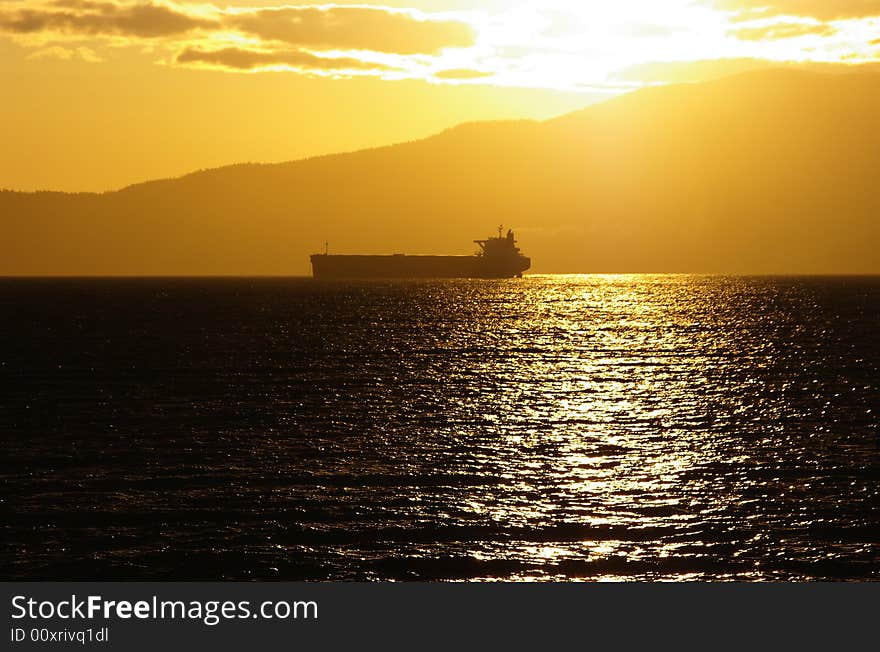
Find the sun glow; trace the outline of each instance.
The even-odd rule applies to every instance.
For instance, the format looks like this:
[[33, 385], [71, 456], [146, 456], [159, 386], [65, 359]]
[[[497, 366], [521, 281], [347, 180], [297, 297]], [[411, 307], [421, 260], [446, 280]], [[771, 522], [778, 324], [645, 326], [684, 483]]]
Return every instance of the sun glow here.
[[539, 5], [525, 3], [490, 18], [481, 32], [482, 44], [502, 54], [515, 54], [498, 70], [495, 78], [498, 82], [520, 85], [540, 84], [556, 88], [577, 89], [604, 87], [616, 90], [615, 72], [645, 61], [674, 60], [693, 57], [696, 52], [717, 52], [717, 42], [725, 36], [726, 15], [686, 0], [669, 0], [662, 2], [647, 0], [624, 0], [614, 3], [590, 1], [550, 0]]
[[[880, 18], [865, 18], [824, 22], [812, 17], [721, 11], [711, 3], [691, 0], [620, 0], [614, 3], [597, 1], [549, 0], [538, 5], [531, 3], [508, 4], [504, 10], [489, 14], [479, 25], [479, 47], [457, 53], [460, 66], [468, 56], [482, 57], [484, 52], [492, 53], [481, 62], [483, 68], [495, 71], [491, 78], [478, 81], [506, 85], [551, 87], [561, 89], [618, 92], [634, 85], [677, 80], [673, 73], [684, 65], [697, 64], [712, 77], [716, 67], [719, 75], [731, 72], [731, 62], [750, 62], [749, 68], [758, 65], [803, 65], [829, 63], [857, 64], [876, 61], [879, 47], [872, 37], [880, 28]], [[642, 76], [652, 64], [654, 75]]]
[[78, 4], [64, 12], [48, 0], [13, 0], [0, 7], [0, 32], [23, 46], [36, 49], [35, 58], [74, 59], [77, 52], [94, 53], [87, 59], [96, 62], [114, 59], [113, 53], [128, 47], [161, 54], [157, 62], [172, 66], [250, 73], [285, 71], [298, 75], [334, 77], [365, 76], [388, 80], [418, 79], [441, 84], [472, 84], [607, 93], [614, 93], [645, 84], [676, 81], [669, 68], [680, 71], [681, 65], [700, 64], [709, 77], [730, 72], [730, 61], [800, 64], [873, 62], [878, 60], [877, 36], [880, 18], [794, 16], [743, 5], [700, 0], [561, 0], [501, 2], [490, 0], [423, 2], [399, 0], [386, 4], [311, 4], [289, 0], [242, 0], [222, 6], [173, 1], [134, 4], [132, 0]]

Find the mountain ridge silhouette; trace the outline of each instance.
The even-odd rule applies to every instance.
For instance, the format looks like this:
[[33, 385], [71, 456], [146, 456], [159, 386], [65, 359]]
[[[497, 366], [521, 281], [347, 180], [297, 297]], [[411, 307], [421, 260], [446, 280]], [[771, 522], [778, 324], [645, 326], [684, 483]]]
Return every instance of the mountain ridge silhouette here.
[[880, 259], [872, 249], [879, 237], [880, 192], [874, 179], [880, 163], [880, 75], [873, 73], [828, 74], [787, 70], [749, 72], [707, 82], [651, 87], [542, 122], [524, 120], [463, 123], [425, 139], [280, 163], [243, 163], [135, 184], [106, 193], [0, 192], [0, 211], [6, 232], [0, 275], [191, 275], [308, 274], [308, 256], [329, 241], [331, 253], [471, 253], [471, 240], [487, 236], [500, 223], [513, 227], [536, 272], [677, 272], [751, 274], [880, 274]]

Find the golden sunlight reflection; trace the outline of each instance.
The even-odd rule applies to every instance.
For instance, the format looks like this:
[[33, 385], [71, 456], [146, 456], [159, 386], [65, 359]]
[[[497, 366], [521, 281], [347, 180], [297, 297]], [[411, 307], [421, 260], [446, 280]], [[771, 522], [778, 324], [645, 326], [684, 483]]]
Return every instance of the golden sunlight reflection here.
[[[126, 569], [132, 578], [143, 572], [248, 579], [756, 580], [876, 578], [877, 486], [877, 281], [870, 278], [669, 276], [530, 276], [512, 280], [318, 283], [309, 279], [132, 281], [70, 282], [63, 293], [95, 307], [75, 314], [82, 328], [53, 329], [51, 336], [33, 339], [26, 357], [39, 363], [10, 395], [34, 433], [53, 428], [52, 421], [29, 421], [45, 379], [75, 388], [63, 427], [55, 426], [55, 436], [14, 439], [10, 455], [30, 469], [46, 458], [73, 470], [64, 479], [52, 471], [19, 479], [21, 526], [13, 533], [30, 551], [20, 568]], [[90, 529], [97, 514], [121, 541], [160, 518], [179, 524], [162, 531], [161, 554], [139, 543], [109, 546]], [[65, 530], [76, 545], [60, 556], [31, 523], [63, 521], [83, 509]], [[107, 370], [96, 373], [95, 360], [125, 360], [116, 386], [128, 413], [106, 397]], [[120, 332], [144, 333], [144, 323], [156, 337], [94, 338], [110, 323]], [[22, 314], [38, 314], [54, 303], [34, 291]], [[69, 324], [70, 301], [62, 296], [56, 325]], [[76, 458], [65, 457], [72, 436], [79, 436]], [[12, 349], [7, 364], [21, 366], [22, 355]], [[14, 336], [33, 328], [33, 322], [19, 321]], [[185, 329], [175, 315], [191, 315]]]
[[[453, 447], [472, 452], [450, 469], [476, 473], [486, 484], [445, 516], [494, 525], [511, 532], [509, 544], [479, 544], [465, 549], [472, 559], [498, 562], [499, 558], [543, 569], [555, 565], [565, 577], [582, 573], [605, 579], [634, 571], [656, 579], [693, 577], [679, 560], [692, 554], [703, 531], [728, 525], [712, 525], [719, 513], [739, 510], [747, 501], [737, 467], [757, 449], [772, 457], [783, 443], [776, 434], [750, 439], [750, 446], [729, 437], [732, 428], [761, 430], [762, 414], [774, 421], [790, 416], [791, 406], [772, 399], [760, 402], [747, 398], [751, 380], [729, 365], [730, 356], [760, 356], [772, 365], [786, 344], [772, 331], [755, 330], [747, 324], [719, 329], [709, 322], [745, 319], [732, 309], [743, 292], [755, 292], [752, 281], [706, 277], [613, 275], [605, 276], [531, 277], [515, 285], [492, 289], [503, 297], [490, 299], [506, 306], [505, 292], [516, 293], [519, 312], [498, 314], [493, 326], [474, 324], [472, 335], [458, 334], [454, 345], [465, 351], [460, 372], [479, 376], [484, 391], [451, 407], [451, 414], [477, 413], [479, 426], [458, 425]], [[473, 349], [467, 338], [491, 338], [493, 349]], [[484, 300], [477, 289], [469, 302], [475, 311]], [[757, 288], [772, 295], [774, 288]], [[721, 468], [724, 474], [704, 472]]]

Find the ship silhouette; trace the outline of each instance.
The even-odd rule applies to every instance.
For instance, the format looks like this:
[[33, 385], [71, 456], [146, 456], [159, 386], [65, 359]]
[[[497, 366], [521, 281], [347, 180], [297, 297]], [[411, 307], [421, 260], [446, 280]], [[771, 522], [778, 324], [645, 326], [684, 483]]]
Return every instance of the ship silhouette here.
[[512, 230], [508, 230], [506, 236], [502, 236], [503, 228], [499, 226], [497, 237], [473, 241], [481, 247], [475, 255], [409, 255], [403, 254], [381, 255], [332, 255], [327, 252], [310, 255], [314, 278], [326, 279], [397, 278], [503, 278], [520, 277], [530, 266], [532, 260], [522, 254], [516, 244]]

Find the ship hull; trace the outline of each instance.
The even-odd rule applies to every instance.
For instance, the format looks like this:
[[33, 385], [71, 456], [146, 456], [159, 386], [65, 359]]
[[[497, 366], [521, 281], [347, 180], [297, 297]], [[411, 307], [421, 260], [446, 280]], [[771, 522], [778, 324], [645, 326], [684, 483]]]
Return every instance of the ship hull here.
[[452, 278], [509, 278], [519, 275], [531, 266], [529, 259], [523, 256], [500, 261], [488, 260], [481, 256], [422, 256], [400, 255], [338, 255], [316, 254], [311, 257], [313, 277], [323, 279], [335, 279]]

